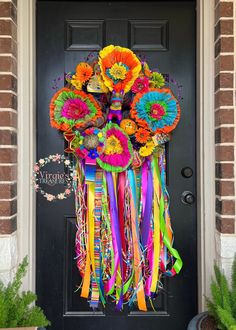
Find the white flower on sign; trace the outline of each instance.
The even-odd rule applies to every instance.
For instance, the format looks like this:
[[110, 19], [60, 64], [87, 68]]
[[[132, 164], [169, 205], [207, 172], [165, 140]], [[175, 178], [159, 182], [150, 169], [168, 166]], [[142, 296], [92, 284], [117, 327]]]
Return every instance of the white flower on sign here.
[[48, 201], [53, 201], [55, 197], [54, 195], [46, 193], [45, 196]]
[[45, 163], [45, 160], [44, 159], [40, 159], [39, 162], [41, 165]]
[[70, 166], [70, 159], [69, 161], [68, 159], [64, 161], [64, 164], [68, 166], [69, 164]]
[[57, 198], [61, 200], [65, 198], [65, 197], [64, 193], [61, 193], [57, 195]]

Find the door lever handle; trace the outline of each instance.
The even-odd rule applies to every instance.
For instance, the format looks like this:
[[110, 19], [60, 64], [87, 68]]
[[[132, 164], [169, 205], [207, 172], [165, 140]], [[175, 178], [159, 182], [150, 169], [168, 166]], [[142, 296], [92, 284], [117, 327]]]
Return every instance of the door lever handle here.
[[188, 191], [184, 191], [181, 196], [181, 200], [183, 204], [190, 205], [194, 204], [195, 200], [195, 197], [192, 192]]

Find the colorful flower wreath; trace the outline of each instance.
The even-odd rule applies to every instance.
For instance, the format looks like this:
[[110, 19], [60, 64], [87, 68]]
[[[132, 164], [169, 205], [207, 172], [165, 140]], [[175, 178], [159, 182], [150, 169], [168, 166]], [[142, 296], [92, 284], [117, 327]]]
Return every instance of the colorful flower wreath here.
[[[119, 171], [127, 165], [123, 163], [116, 168], [114, 163], [109, 164], [108, 159], [115, 159], [100, 152], [101, 145], [93, 149], [87, 149], [83, 144], [82, 139], [88, 140], [87, 132], [82, 132], [89, 127], [94, 128], [102, 128], [105, 133], [108, 126], [103, 128], [106, 122], [114, 122], [119, 125], [118, 131], [124, 134], [131, 144], [132, 149], [128, 156], [129, 161], [133, 150], [137, 151], [141, 157], [147, 157], [152, 154], [159, 145], [169, 140], [169, 133], [174, 130], [179, 121], [180, 115], [180, 105], [170, 89], [165, 84], [165, 77], [159, 72], [151, 71], [147, 63], [141, 60], [129, 49], [118, 46], [110, 45], [101, 50], [98, 57], [90, 61], [78, 63], [74, 73], [70, 72], [65, 75], [67, 86], [61, 89], [53, 96], [50, 106], [50, 120], [53, 127], [65, 132], [65, 138], [70, 143], [65, 152], [73, 152], [80, 158], [89, 155], [97, 159], [97, 163], [108, 171]], [[80, 141], [80, 145], [75, 148], [77, 142]], [[105, 137], [104, 145], [108, 145]], [[78, 139], [78, 129], [81, 134]]]

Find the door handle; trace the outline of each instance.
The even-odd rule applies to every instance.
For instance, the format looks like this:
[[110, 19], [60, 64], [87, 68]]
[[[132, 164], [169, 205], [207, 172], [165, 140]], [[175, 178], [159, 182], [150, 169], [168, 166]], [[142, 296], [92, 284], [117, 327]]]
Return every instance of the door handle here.
[[190, 205], [194, 204], [195, 200], [195, 197], [192, 192], [188, 191], [184, 191], [181, 196], [181, 200], [183, 204]]

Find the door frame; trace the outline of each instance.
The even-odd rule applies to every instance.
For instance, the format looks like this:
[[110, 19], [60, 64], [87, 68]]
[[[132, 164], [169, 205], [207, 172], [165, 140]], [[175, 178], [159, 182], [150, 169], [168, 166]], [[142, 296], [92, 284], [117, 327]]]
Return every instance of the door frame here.
[[[197, 229], [198, 249], [197, 253], [198, 263], [198, 300], [199, 312], [205, 310], [205, 300], [204, 295], [208, 295], [215, 257], [215, 176], [215, 165], [214, 118], [214, 0], [197, 0], [196, 10], [197, 22], [196, 38], [197, 78], [197, 88], [196, 92], [197, 108], [197, 187], [198, 194], [197, 199]], [[29, 270], [24, 282], [24, 289], [35, 290], [35, 261], [36, 221], [36, 200], [31, 181], [32, 169], [36, 156], [36, 0], [18, 1], [18, 228], [17, 232], [18, 240], [18, 255], [20, 261], [27, 254], [29, 258]]]

